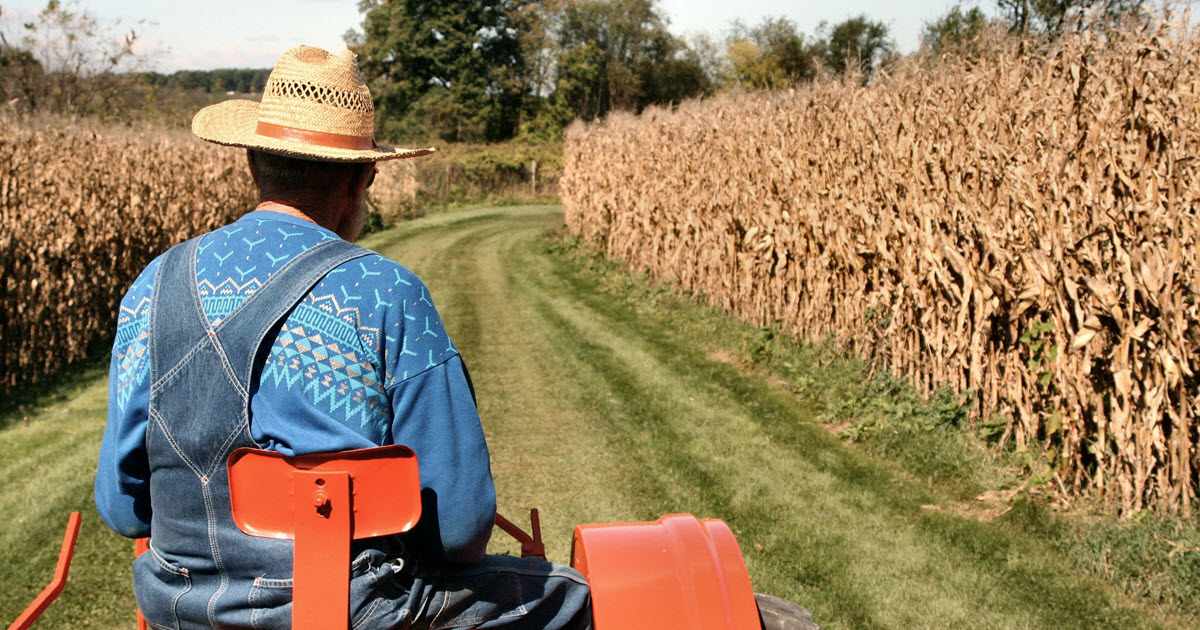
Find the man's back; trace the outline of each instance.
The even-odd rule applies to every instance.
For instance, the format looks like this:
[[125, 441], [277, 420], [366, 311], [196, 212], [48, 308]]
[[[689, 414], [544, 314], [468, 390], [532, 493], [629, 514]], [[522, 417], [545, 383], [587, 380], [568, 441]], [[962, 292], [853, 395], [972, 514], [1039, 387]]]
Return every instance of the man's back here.
[[368, 192], [380, 161], [418, 157], [434, 151], [385, 146], [376, 142], [373, 101], [352, 54], [302, 46], [286, 51], [269, 76], [260, 102], [235, 99], [205, 107], [192, 120], [192, 132], [209, 143], [245, 148], [250, 175], [259, 191], [259, 208], [239, 222], [173, 249], [143, 273], [122, 304], [110, 378], [110, 407], [96, 479], [96, 501], [102, 518], [118, 532], [131, 537], [152, 535], [150, 551], [135, 561], [135, 594], [152, 605], [157, 628], [289, 627], [290, 563], [283, 541], [253, 542], [232, 523], [224, 461], [232, 449], [245, 445], [298, 454], [397, 443], [417, 451], [422, 489], [422, 517], [416, 528], [402, 539], [374, 539], [361, 548], [351, 568], [351, 614], [356, 630], [402, 627], [538, 627], [547, 630], [590, 628], [590, 595], [585, 579], [570, 568], [536, 559], [483, 555], [496, 511], [487, 450], [465, 367], [445, 332], [425, 286], [405, 268], [349, 244], [361, 234]]
[[[267, 448], [290, 454], [315, 450], [341, 450], [385, 444], [391, 432], [387, 395], [399, 383], [459, 358], [423, 283], [406, 268], [381, 256], [373, 255], [338, 266], [300, 302], [272, 343], [259, 386], [264, 396], [254, 401], [254, 432]], [[275, 212], [260, 211], [202, 237], [196, 266], [198, 290], [202, 306], [211, 324], [217, 326], [293, 257], [337, 235], [308, 221]], [[149, 367], [145, 348], [149, 302], [161, 256], [146, 268], [122, 301], [114, 350], [120, 361], [117, 403], [123, 407], [144, 386]], [[285, 435], [277, 434], [282, 423]]]
[[[433, 513], [438, 502], [431, 502], [424, 526], [430, 556], [470, 562], [481, 558], [494, 518], [494, 497], [487, 452], [466, 373], [423, 284], [407, 269], [378, 255], [369, 254], [336, 266], [294, 305], [278, 327], [265, 333], [249, 388], [248, 432], [254, 445], [290, 454], [344, 450], [394, 443], [405, 443], [420, 452], [423, 486], [447, 508]], [[106, 522], [126, 535], [146, 535], [151, 520], [150, 495], [163, 502], [162, 483], [185, 487], [188, 476], [172, 478], [161, 470], [170, 467], [147, 452], [147, 428], [153, 421], [170, 426], [172, 418], [152, 418], [152, 370], [151, 333], [163, 344], [163, 309], [153, 301], [160, 292], [162, 256], [147, 268], [123, 301], [113, 358], [112, 401], [96, 486], [97, 503]], [[196, 247], [194, 269], [179, 277], [196, 278], [190, 311], [203, 310], [205, 324], [215, 331], [247, 314], [241, 311], [291, 260], [338, 236], [309, 222], [278, 213], [259, 211], [201, 238]], [[190, 568], [179, 560], [196, 550], [162, 548], [172, 537], [158, 535], [173, 528], [188, 531], [185, 523], [164, 523], [158, 515], [153, 558], [163, 566], [168, 580], [186, 571], [190, 590], [206, 571], [216, 574], [216, 568], [199, 560]], [[185, 400], [199, 412], [189, 423], [213, 423], [197, 430], [223, 436], [216, 419], [203, 411], [237, 394], [229, 391], [219, 401]], [[209, 501], [208, 491], [173, 490], [168, 502], [189, 501], [198, 506]], [[146, 480], [153, 471], [160, 487], [154, 494]], [[289, 564], [280, 576], [257, 576], [283, 580], [291, 576]], [[171, 366], [157, 366], [158, 381]], [[193, 466], [206, 484], [209, 472]], [[168, 438], [175, 452], [187, 450]], [[188, 302], [175, 290], [173, 302]], [[185, 538], [204, 538], [200, 529]], [[189, 399], [187, 391], [170, 395]], [[160, 439], [159, 450], [170, 453]], [[178, 537], [181, 548], [191, 544]]]

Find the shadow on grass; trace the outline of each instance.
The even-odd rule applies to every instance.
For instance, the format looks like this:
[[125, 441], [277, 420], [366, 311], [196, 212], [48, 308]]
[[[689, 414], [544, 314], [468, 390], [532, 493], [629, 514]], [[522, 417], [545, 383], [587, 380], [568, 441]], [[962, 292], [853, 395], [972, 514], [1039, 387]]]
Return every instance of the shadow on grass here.
[[88, 354], [89, 358], [78, 362], [55, 374], [40, 378], [36, 383], [28, 383], [0, 397], [0, 430], [27, 420], [31, 416], [46, 408], [64, 403], [72, 399], [97, 380], [106, 377], [109, 365], [109, 358], [106, 350], [98, 350]]

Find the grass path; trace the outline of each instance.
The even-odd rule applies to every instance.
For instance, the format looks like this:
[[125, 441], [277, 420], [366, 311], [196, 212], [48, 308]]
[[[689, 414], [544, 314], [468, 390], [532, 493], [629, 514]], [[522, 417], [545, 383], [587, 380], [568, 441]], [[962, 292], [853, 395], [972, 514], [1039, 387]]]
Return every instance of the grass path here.
[[[665, 309], [600, 287], [596, 276], [578, 272], [574, 260], [547, 252], [541, 235], [557, 208], [479, 209], [431, 217], [373, 236], [364, 243], [410, 267], [426, 281], [472, 373], [491, 450], [501, 512], [515, 519], [532, 506], [540, 507], [550, 557], [566, 561], [574, 523], [647, 520], [675, 511], [725, 519], [737, 533], [756, 588], [806, 604], [825, 628], [1036, 628], [1183, 627], [1183, 622], [1127, 599], [1099, 581], [1076, 575], [1059, 553], [1039, 541], [1034, 523], [1002, 519], [986, 523], [923, 507], [948, 504], [950, 494], [846, 445], [814, 421], [811, 411], [783, 389], [721, 357], [736, 355], [743, 325], [697, 308]], [[56, 395], [43, 409], [0, 430], [4, 487], [0, 492], [0, 621], [10, 620], [49, 577], [67, 511], [86, 511], [79, 558], [61, 602], [51, 609], [44, 627], [105, 628], [129, 624], [128, 543], [103, 528], [90, 505], [90, 482], [103, 423], [106, 388], [103, 373], [84, 374], [79, 387]], [[517, 549], [498, 534], [492, 550]]]

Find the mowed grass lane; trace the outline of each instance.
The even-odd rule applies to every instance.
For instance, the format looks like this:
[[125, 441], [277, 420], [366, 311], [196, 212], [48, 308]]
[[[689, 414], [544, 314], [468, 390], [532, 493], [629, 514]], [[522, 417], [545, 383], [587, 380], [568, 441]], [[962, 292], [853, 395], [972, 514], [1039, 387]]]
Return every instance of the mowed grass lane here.
[[[567, 561], [572, 528], [576, 523], [647, 520], [675, 511], [725, 519], [737, 533], [756, 589], [792, 599], [812, 609], [825, 628], [1011, 628], [1182, 627], [1183, 622], [1126, 599], [1099, 581], [1073, 574], [1066, 559], [1017, 522], [982, 522], [921, 506], [949, 504], [950, 496], [833, 437], [792, 394], [725, 358], [742, 351], [734, 341], [745, 325], [694, 307], [668, 311], [599, 287], [594, 274], [580, 273], [573, 259], [548, 252], [542, 232], [560, 213], [554, 206], [482, 209], [435, 216], [369, 238], [363, 243], [411, 267], [425, 280], [473, 376], [491, 450], [501, 512], [521, 523], [529, 507], [540, 507], [550, 558]], [[131, 614], [127, 542], [106, 530], [92, 509], [90, 483], [103, 424], [106, 389], [103, 374], [92, 373], [77, 389], [61, 393], [42, 411], [0, 430], [5, 485], [0, 494], [0, 621], [10, 620], [49, 577], [67, 511], [86, 511], [80, 553], [65, 595], [50, 611], [44, 627], [110, 627], [127, 624]], [[518, 549], [497, 531], [492, 551]]]

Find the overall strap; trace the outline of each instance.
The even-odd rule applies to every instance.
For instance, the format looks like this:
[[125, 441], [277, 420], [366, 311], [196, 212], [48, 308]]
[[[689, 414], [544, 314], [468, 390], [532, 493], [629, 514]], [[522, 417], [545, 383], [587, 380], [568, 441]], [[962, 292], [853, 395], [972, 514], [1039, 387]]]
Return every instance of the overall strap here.
[[197, 237], [169, 249], [163, 257], [154, 278], [151, 297], [151, 309], [148, 323], [151, 384], [156, 388], [164, 374], [168, 374], [197, 348], [211, 329], [202, 307], [197, 285], [196, 254], [201, 237]]
[[374, 253], [369, 250], [343, 240], [330, 240], [310, 248], [292, 259], [213, 330], [220, 345], [228, 355], [229, 362], [235, 371], [245, 392], [249, 390], [253, 380], [254, 359], [267, 333], [278, 325], [299, 303], [321, 279], [341, 264]]

